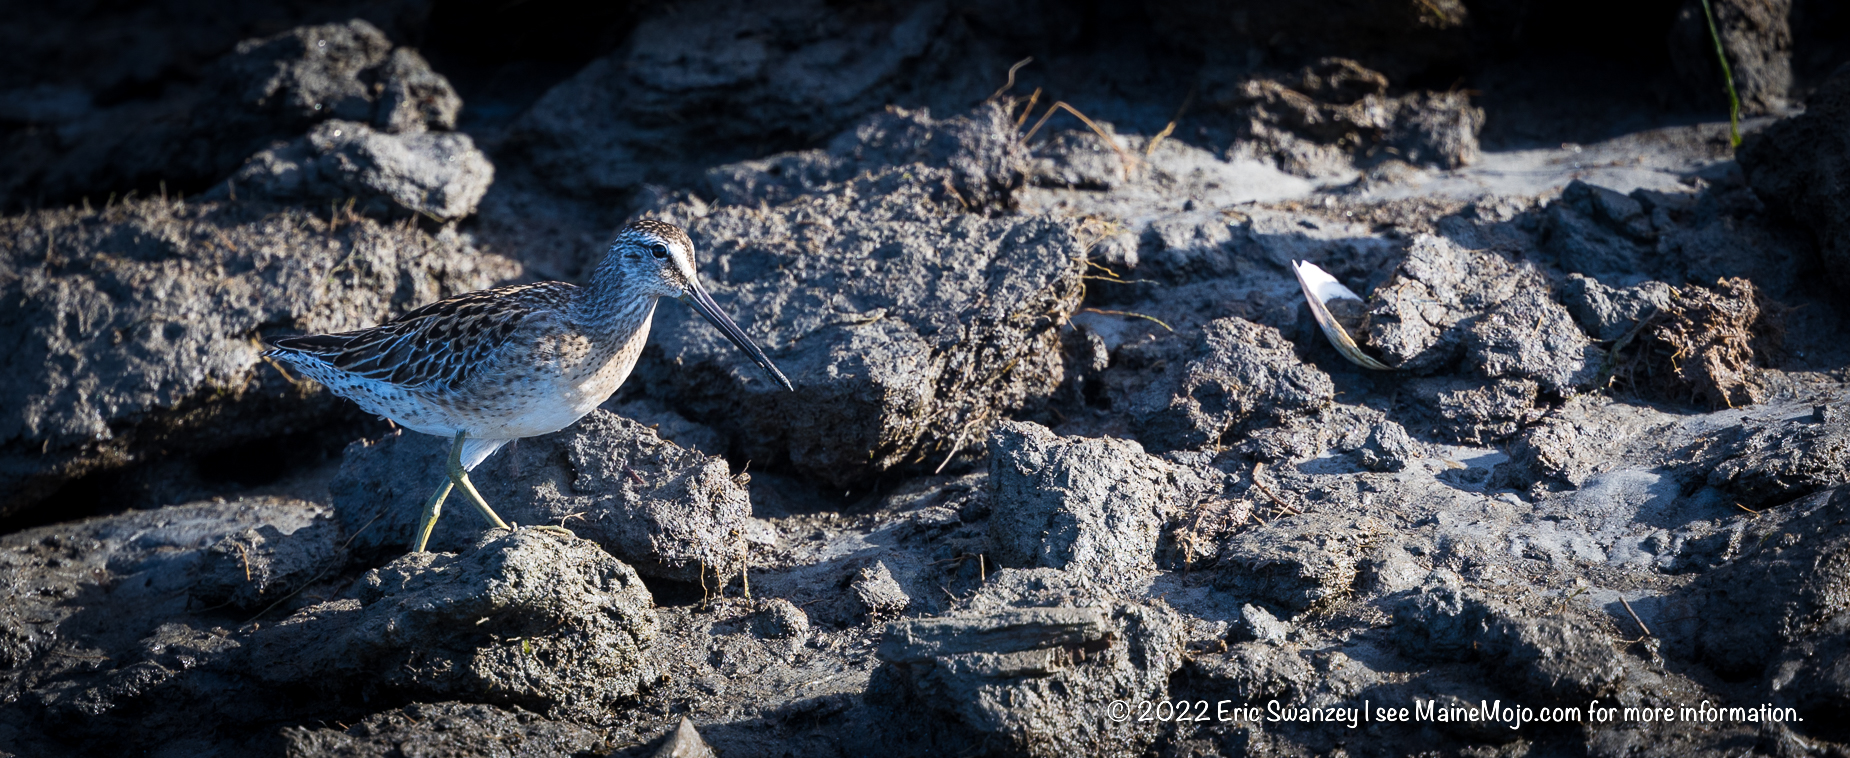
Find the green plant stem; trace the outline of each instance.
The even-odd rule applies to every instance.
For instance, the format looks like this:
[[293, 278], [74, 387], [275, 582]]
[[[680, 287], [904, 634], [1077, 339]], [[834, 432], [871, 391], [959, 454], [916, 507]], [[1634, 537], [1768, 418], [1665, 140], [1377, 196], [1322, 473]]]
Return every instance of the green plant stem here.
[[1709, 0], [1701, 0], [1710, 33], [1723, 74], [1730, 103], [1730, 132], [1731, 146], [1738, 148], [1741, 142], [1739, 123], [1740, 103], [1723, 45], [1717, 29]]

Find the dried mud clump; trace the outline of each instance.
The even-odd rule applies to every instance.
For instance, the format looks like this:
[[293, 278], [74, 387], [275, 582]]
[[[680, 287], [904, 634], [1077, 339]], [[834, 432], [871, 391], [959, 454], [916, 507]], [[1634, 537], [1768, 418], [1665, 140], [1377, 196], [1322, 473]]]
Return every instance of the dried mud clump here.
[[1335, 386], [1323, 371], [1298, 359], [1292, 344], [1276, 329], [1235, 317], [1210, 321], [1193, 334], [1177, 335], [1128, 347], [1120, 352], [1123, 369], [1106, 373], [1116, 404], [1132, 414], [1139, 439], [1153, 452], [1202, 448], [1220, 443], [1227, 434], [1241, 428], [1280, 423], [1331, 403]]
[[[1767, 672], [1770, 664], [1784, 655], [1799, 659], [1818, 648], [1844, 650], [1850, 618], [1850, 530], [1842, 516], [1850, 506], [1850, 488], [1839, 486], [1791, 504], [1770, 518], [1750, 523], [1740, 542], [1743, 553], [1729, 564], [1701, 576], [1671, 598], [1680, 617], [1693, 620], [1665, 632], [1670, 640], [1726, 678], [1739, 679]], [[1814, 663], [1843, 660], [1840, 652], [1813, 659]], [[1736, 623], [1700, 623], [1705, 619], [1731, 619]], [[1840, 667], [1827, 664], [1818, 667], [1824, 675]], [[1841, 704], [1845, 699], [1840, 688], [1833, 698]], [[1779, 693], [1783, 700], [1793, 693]]]
[[316, 126], [307, 135], [288, 144], [260, 151], [251, 157], [226, 184], [214, 190], [208, 197], [231, 197], [235, 193], [278, 201], [314, 204], [346, 201], [353, 212], [376, 216], [426, 215], [439, 220], [455, 220], [472, 214], [493, 181], [493, 166], [466, 133], [418, 131], [404, 134], [376, 131], [362, 122], [331, 120]]
[[1000, 417], [1054, 392], [1064, 374], [1056, 327], [1080, 305], [1084, 242], [1081, 225], [1073, 220], [1045, 217], [989, 217], [965, 212], [953, 195], [954, 172], [920, 163], [869, 173], [774, 207], [728, 206], [706, 209], [689, 202], [663, 209], [662, 216], [685, 219], [714, 296], [795, 383], [795, 393], [771, 384], [721, 334], [688, 309], [671, 304], [658, 309], [654, 331], [630, 385], [728, 436], [732, 451], [843, 488], [867, 482], [887, 470], [977, 447]]
[[1024, 182], [1028, 155], [1006, 107], [990, 102], [961, 115], [934, 119], [929, 111], [888, 106], [834, 137], [825, 149], [799, 151], [714, 167], [705, 173], [706, 189], [718, 204], [743, 206], [778, 205], [833, 184], [848, 181], [862, 174], [891, 166], [920, 164], [949, 171], [948, 198], [965, 210], [997, 211], [1012, 207], [1014, 191]]
[[327, 507], [289, 498], [265, 497], [246, 501], [263, 508], [267, 514], [285, 517], [276, 524], [260, 524], [220, 539], [207, 550], [200, 563], [200, 577], [191, 590], [193, 599], [207, 606], [225, 605], [255, 611], [281, 601], [346, 564], [347, 556], [340, 526]]
[[167, 449], [202, 454], [318, 423], [337, 405], [311, 383], [293, 380], [261, 362], [262, 338], [274, 333], [339, 331], [377, 324], [413, 306], [494, 284], [518, 274], [518, 266], [496, 256], [481, 255], [452, 235], [431, 236], [408, 224], [385, 225], [362, 217], [334, 224], [308, 210], [256, 204], [192, 203], [154, 200], [40, 212], [0, 219], [0, 336], [0, 515], [29, 506], [69, 479], [158, 457]]
[[1366, 547], [1375, 540], [1380, 527], [1370, 522], [1319, 514], [1309, 514], [1242, 532], [1228, 541], [1219, 557], [1215, 587], [1247, 601], [1264, 603], [1294, 616], [1328, 607], [1351, 592], [1357, 576], [1357, 564]]
[[469, 697], [562, 715], [591, 716], [634, 695], [655, 676], [648, 650], [659, 633], [651, 595], [634, 571], [590, 543], [525, 531], [493, 534], [461, 554], [413, 553], [365, 575], [348, 595], [306, 608], [274, 626], [264, 626], [248, 638], [248, 671], [269, 685], [302, 688], [343, 699], [403, 696], [435, 700]]
[[[752, 538], [765, 529], [754, 528], [744, 476], [734, 480], [725, 461], [662, 440], [652, 429], [606, 411], [596, 410], [571, 426], [552, 434], [526, 439], [488, 460], [472, 478], [488, 503], [505, 519], [518, 524], [561, 524], [649, 576], [694, 583], [711, 576], [735, 577]], [[349, 445], [340, 473], [329, 486], [340, 519], [354, 535], [352, 549], [362, 554], [396, 551], [411, 540], [425, 499], [443, 480], [443, 463], [451, 444], [447, 439], [412, 433]], [[430, 550], [466, 550], [487, 527], [455, 492], [431, 537]]]
[[298, 27], [270, 37], [244, 40], [231, 52], [201, 67], [198, 85], [169, 84], [175, 95], [153, 102], [135, 99], [105, 108], [77, 107], [60, 126], [0, 148], [0, 161], [11, 169], [0, 176], [0, 196], [11, 204], [30, 196], [73, 201], [80, 195], [165, 182], [176, 188], [221, 180], [253, 154], [276, 141], [294, 138], [329, 118], [363, 122], [384, 133], [401, 134], [454, 130], [462, 102], [451, 86], [413, 49], [395, 46], [383, 31], [359, 18], [348, 23]]
[[1818, 406], [1811, 419], [1799, 420], [1751, 421], [1704, 439], [1691, 456], [1697, 469], [1705, 472], [1703, 481], [1727, 494], [1745, 507], [1761, 510], [1825, 489], [1850, 482], [1850, 425], [1837, 418], [1847, 410], [1845, 405]]
[[364, 758], [404, 755], [459, 755], [505, 754], [550, 758], [599, 753], [609, 747], [595, 730], [571, 722], [546, 719], [516, 706], [504, 708], [479, 703], [445, 702], [429, 704], [414, 702], [404, 707], [374, 714], [347, 728], [294, 726], [284, 728], [279, 735], [286, 745], [285, 756], [349, 756]]
[[1326, 58], [1289, 76], [1250, 79], [1219, 98], [1242, 118], [1241, 137], [1249, 143], [1243, 148], [1276, 164], [1282, 170], [1307, 177], [1344, 173], [1355, 158], [1397, 159], [1405, 163], [1451, 169], [1474, 163], [1480, 154], [1477, 136], [1485, 121], [1482, 109], [1472, 106], [1464, 93], [1419, 92], [1402, 97], [1389, 97], [1387, 77], [1344, 58]]
[[[1744, 114], [1754, 115], [1778, 112], [1786, 107], [1794, 81], [1793, 71], [1794, 37], [1791, 22], [1805, 18], [1804, 11], [1794, 12], [1795, 0], [1717, 0], [1711, 4], [1683, 2], [1667, 41], [1671, 62], [1684, 91], [1692, 98], [1713, 98], [1723, 72], [1717, 59], [1717, 45], [1723, 48]], [[1704, 8], [1712, 10], [1712, 22]]]
[[753, 145], [815, 141], [888, 104], [960, 107], [981, 98], [993, 85], [962, 23], [940, 2], [865, 7], [845, 14], [818, 0], [752, 4], [743, 0], [699, 0], [642, 21], [619, 51], [595, 61], [542, 97], [513, 127], [513, 137], [547, 183], [569, 193], [627, 191], [646, 181], [659, 181], [693, 155], [745, 158]]
[[1630, 359], [1618, 367], [1634, 386], [1656, 395], [1680, 401], [1697, 402], [1715, 408], [1744, 406], [1764, 401], [1768, 390], [1757, 374], [1781, 343], [1783, 307], [1762, 298], [1752, 282], [1739, 277], [1720, 279], [1712, 289], [1694, 285], [1677, 288], [1666, 306], [1642, 325], [1640, 345]]
[[[996, 607], [1005, 590], [974, 598], [971, 608], [940, 616], [890, 623], [876, 655], [883, 663], [869, 688], [922, 716], [918, 740], [944, 754], [969, 754], [980, 744], [1013, 756], [1138, 755], [1157, 736], [1149, 725], [1112, 723], [1103, 708], [1114, 699], [1161, 698], [1168, 692], [1168, 677], [1181, 663], [1179, 616], [1161, 602], [1149, 604], [1093, 598], [1088, 604], [1051, 607]], [[1012, 587], [1034, 580], [1036, 572], [1006, 571], [994, 577], [997, 584]]]
[[1005, 422], [992, 434], [990, 480], [993, 489], [990, 535], [997, 559], [1006, 566], [1074, 570], [1104, 582], [1126, 581], [1153, 573], [1159, 536], [1165, 521], [1184, 505], [1218, 493], [1222, 483], [1143, 452], [1137, 444], [1128, 440], [1060, 437], [1042, 427], [1028, 422]]
[[1547, 289], [1546, 278], [1534, 266], [1492, 251], [1466, 249], [1448, 238], [1424, 234], [1415, 237], [1405, 257], [1388, 281], [1370, 293], [1371, 305], [1366, 325], [1367, 345], [1379, 352], [1382, 360], [1389, 365], [1421, 376], [1448, 370], [1465, 354], [1468, 328], [1476, 317], [1527, 292]]
[[1842, 294], [1850, 291], [1850, 191], [1843, 179], [1850, 171], [1850, 72], [1839, 71], [1808, 98], [1806, 113], [1776, 122], [1757, 134], [1746, 137], [1739, 150], [1739, 162], [1755, 193], [1772, 209], [1799, 222], [1815, 236], [1824, 268]]

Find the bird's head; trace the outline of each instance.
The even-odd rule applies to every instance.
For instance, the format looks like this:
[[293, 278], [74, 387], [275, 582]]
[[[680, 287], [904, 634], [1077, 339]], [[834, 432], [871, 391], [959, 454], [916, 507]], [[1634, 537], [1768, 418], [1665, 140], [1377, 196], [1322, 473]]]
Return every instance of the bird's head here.
[[607, 251], [604, 268], [620, 272], [624, 287], [637, 294], [678, 299], [698, 312], [723, 333], [758, 365], [778, 384], [792, 390], [792, 385], [770, 360], [718, 306], [698, 279], [694, 264], [693, 243], [684, 230], [673, 224], [653, 219], [642, 219], [629, 224], [619, 232]]

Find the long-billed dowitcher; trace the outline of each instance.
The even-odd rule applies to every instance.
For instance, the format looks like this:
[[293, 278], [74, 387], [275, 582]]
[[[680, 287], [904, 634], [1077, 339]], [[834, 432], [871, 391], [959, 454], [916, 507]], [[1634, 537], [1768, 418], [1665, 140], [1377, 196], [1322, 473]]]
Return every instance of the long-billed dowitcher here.
[[692, 242], [679, 226], [643, 219], [621, 230], [583, 288], [558, 281], [508, 286], [461, 295], [418, 308], [393, 321], [356, 332], [276, 338], [266, 356], [281, 359], [361, 407], [415, 431], [453, 438], [445, 481], [426, 502], [413, 549], [422, 553], [451, 488], [458, 488], [494, 528], [509, 528], [472, 485], [467, 473], [508, 441], [554, 432], [572, 424], [608, 399], [627, 378], [645, 344], [658, 298], [674, 297], [696, 309], [786, 390], [794, 388], [772, 362], [717, 305], [696, 277]]

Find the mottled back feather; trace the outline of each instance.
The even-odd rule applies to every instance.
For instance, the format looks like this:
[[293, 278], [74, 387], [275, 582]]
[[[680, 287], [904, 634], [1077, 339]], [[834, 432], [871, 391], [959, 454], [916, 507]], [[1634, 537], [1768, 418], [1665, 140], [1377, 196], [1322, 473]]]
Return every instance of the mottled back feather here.
[[474, 292], [428, 304], [387, 323], [365, 329], [333, 334], [274, 338], [270, 355], [288, 358], [293, 353], [314, 357], [350, 374], [409, 388], [446, 389], [460, 384], [517, 331], [525, 319], [536, 312], [565, 310], [576, 287], [560, 282], [507, 286]]

